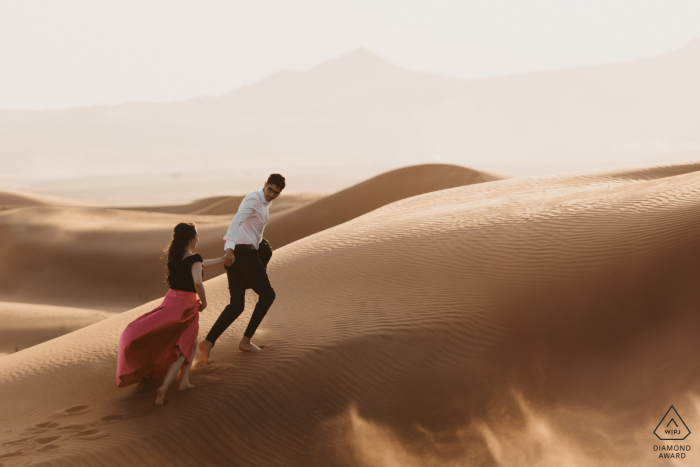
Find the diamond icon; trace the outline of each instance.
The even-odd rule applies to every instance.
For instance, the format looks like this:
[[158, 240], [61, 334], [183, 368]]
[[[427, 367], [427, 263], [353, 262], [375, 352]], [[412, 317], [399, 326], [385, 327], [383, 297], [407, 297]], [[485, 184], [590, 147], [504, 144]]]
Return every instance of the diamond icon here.
[[684, 440], [690, 433], [690, 431], [676, 410], [673, 405], [672, 405], [664, 416], [659, 424], [654, 431], [654, 434], [661, 440]]

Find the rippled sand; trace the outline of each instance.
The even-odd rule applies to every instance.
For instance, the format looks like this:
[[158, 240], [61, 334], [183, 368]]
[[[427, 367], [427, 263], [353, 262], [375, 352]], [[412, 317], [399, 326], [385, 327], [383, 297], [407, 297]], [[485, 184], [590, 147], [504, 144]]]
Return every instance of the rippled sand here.
[[[4, 465], [110, 465], [461, 466], [466, 465], [621, 466], [659, 465], [652, 432], [672, 403], [692, 430], [699, 425], [697, 388], [700, 306], [700, 164], [506, 180], [442, 190], [402, 200], [278, 249], [270, 265], [270, 275], [278, 297], [254, 339], [266, 348], [256, 355], [235, 350], [255, 300], [250, 293], [244, 315], [218, 342], [212, 355], [217, 364], [193, 369], [191, 380], [198, 388], [184, 393], [169, 392], [165, 408], [153, 407], [155, 382], [118, 390], [114, 381], [118, 338], [127, 323], [154, 307], [160, 299], [45, 343], [2, 358], [0, 369], [0, 462]], [[201, 339], [229, 299], [224, 276], [206, 282], [210, 305], [201, 316]]]

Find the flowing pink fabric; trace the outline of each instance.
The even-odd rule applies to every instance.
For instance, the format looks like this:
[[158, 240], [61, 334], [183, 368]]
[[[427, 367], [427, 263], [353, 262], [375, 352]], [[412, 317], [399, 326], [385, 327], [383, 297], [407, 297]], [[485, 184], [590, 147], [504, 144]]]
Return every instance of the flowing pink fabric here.
[[196, 293], [170, 289], [160, 306], [131, 322], [120, 336], [117, 369], [117, 387], [123, 387], [138, 383], [148, 376], [163, 379], [170, 363], [178, 359], [180, 355], [184, 355], [187, 363], [191, 363], [192, 351], [197, 339], [199, 328], [199, 305]]

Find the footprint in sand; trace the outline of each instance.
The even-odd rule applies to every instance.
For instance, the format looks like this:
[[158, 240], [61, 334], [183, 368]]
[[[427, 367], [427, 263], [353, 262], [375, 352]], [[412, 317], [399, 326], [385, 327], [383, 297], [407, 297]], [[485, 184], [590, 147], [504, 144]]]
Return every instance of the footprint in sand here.
[[81, 429], [85, 429], [89, 427], [95, 427], [95, 426], [107, 423], [118, 420], [122, 420], [128, 417], [123, 414], [111, 414], [113, 415], [108, 415], [95, 420], [87, 425], [78, 425]]
[[[59, 439], [62, 436], [56, 436], [40, 437], [30, 436], [2, 443], [0, 446], [25, 445], [22, 447], [14, 451], [0, 455], [0, 459], [19, 456], [31, 453], [37, 444], [41, 446], [36, 451], [45, 452], [59, 448], [59, 445], [53, 444], [49, 444]], [[34, 431], [34, 435], [44, 432], [50, 428], [56, 428], [61, 429], [59, 424], [54, 422], [44, 422], [24, 431]], [[0, 467], [4, 464], [0, 463]]]
[[82, 430], [87, 427], [84, 425], [70, 425], [62, 427], [56, 429], [59, 430], [67, 430], [78, 431]]
[[115, 415], [110, 415], [100, 418], [99, 421], [103, 421], [103, 422], [116, 420], [120, 420], [126, 418], [126, 416], [122, 414], [113, 414]]
[[17, 440], [5, 442], [1, 444], [0, 445], [2, 446], [6, 446], [14, 444], [23, 443], [21, 442], [27, 441], [32, 439], [34, 438], [28, 437], [24, 438], [22, 438]]
[[85, 405], [80, 405], [57, 411], [52, 414], [53, 417], [72, 416], [81, 415], [92, 411], [92, 407]]
[[55, 428], [60, 426], [60, 424], [53, 422], [43, 422], [45, 423], [36, 424], [35, 427], [42, 428]]
[[21, 450], [13, 451], [13, 452], [1, 455], [0, 454], [0, 459], [1, 459], [18, 456], [25, 454], [27, 452], [23, 449], [19, 449]]
[[35, 441], [40, 444], [46, 444], [56, 440], [61, 437], [59, 436], [54, 436], [52, 437], [40, 438], [36, 438]]
[[22, 433], [25, 434], [32, 434], [37, 435], [46, 431], [51, 428], [55, 428], [60, 426], [60, 424], [52, 422], [46, 422], [37, 424], [32, 427], [23, 430]]
[[81, 405], [79, 406], [75, 406], [64, 410], [61, 414], [66, 415], [78, 415], [86, 413], [92, 410], [89, 405]]
[[100, 430], [94, 429], [90, 429], [92, 430], [87, 430], [74, 434], [74, 438], [78, 438], [82, 440], [95, 440], [109, 436], [106, 434], [101, 434]]

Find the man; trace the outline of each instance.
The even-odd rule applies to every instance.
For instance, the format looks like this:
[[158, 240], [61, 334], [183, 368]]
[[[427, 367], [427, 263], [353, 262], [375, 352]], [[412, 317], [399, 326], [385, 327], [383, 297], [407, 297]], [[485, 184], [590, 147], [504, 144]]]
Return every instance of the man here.
[[224, 262], [227, 274], [230, 294], [230, 304], [224, 309], [204, 341], [199, 344], [200, 356], [202, 364], [208, 364], [211, 350], [220, 336], [244, 310], [245, 302], [245, 290], [250, 287], [260, 296], [256, 305], [246, 330], [238, 348], [243, 351], [254, 352], [262, 350], [250, 341], [262, 320], [275, 299], [275, 293], [268, 278], [266, 267], [271, 255], [271, 250], [267, 241], [263, 239], [263, 231], [269, 219], [269, 208], [272, 201], [277, 198], [285, 186], [285, 178], [279, 174], [271, 174], [262, 190], [251, 192], [243, 199], [235, 216], [231, 222], [225, 237], [225, 251]]

